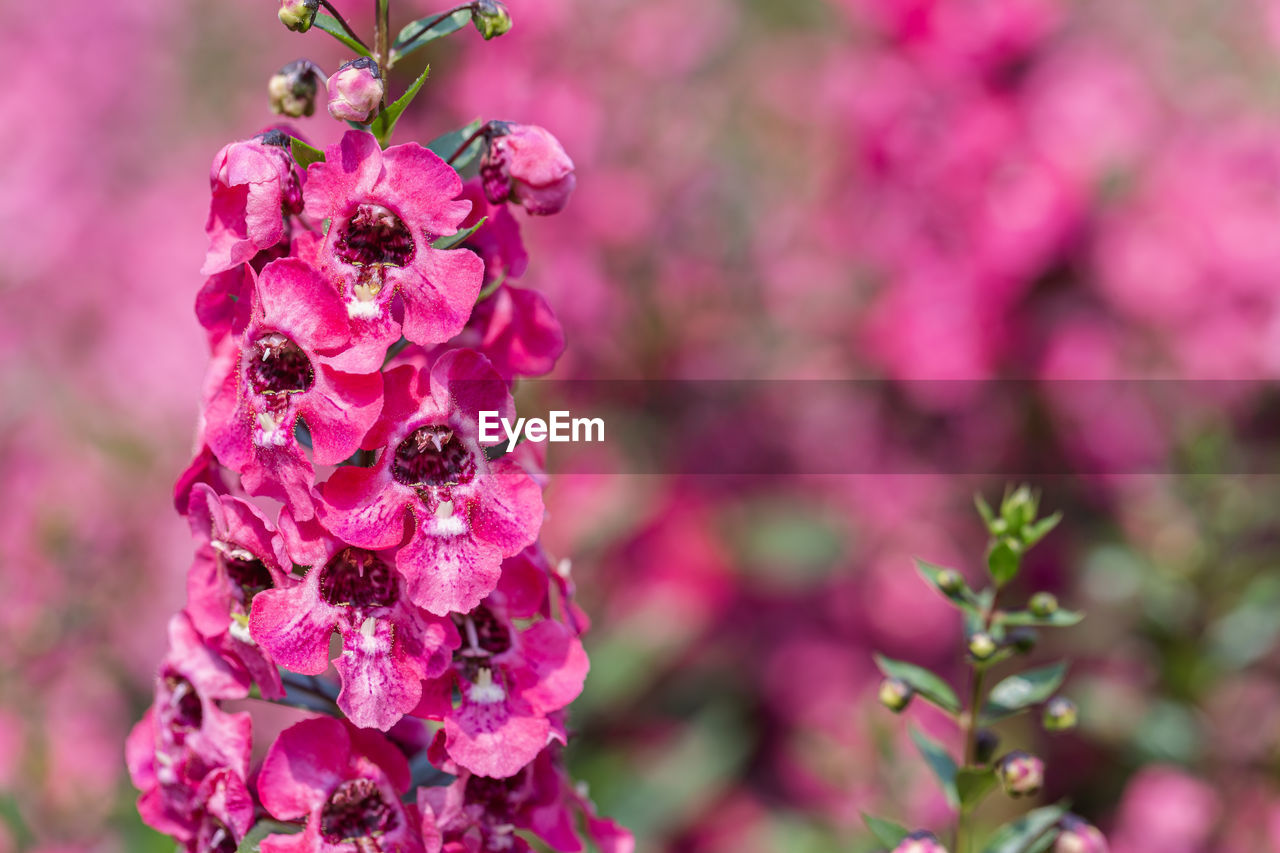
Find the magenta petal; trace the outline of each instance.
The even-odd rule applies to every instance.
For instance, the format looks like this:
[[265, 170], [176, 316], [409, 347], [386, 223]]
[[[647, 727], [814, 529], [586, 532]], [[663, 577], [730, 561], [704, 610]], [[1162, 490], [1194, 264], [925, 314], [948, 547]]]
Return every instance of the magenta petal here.
[[382, 174], [382, 152], [373, 134], [349, 129], [340, 141], [326, 150], [326, 159], [308, 166], [304, 197], [306, 215], [318, 222], [336, 215], [345, 216], [347, 207], [369, 192]]
[[299, 346], [308, 351], [323, 351], [344, 347], [350, 340], [350, 329], [346, 310], [336, 289], [312, 267], [297, 258], [280, 258], [266, 265], [258, 277], [257, 292], [262, 325], [285, 333]]
[[536, 676], [536, 683], [522, 690], [520, 695], [541, 713], [548, 713], [565, 707], [580, 695], [589, 669], [589, 661], [580, 641], [562, 624], [553, 620], [542, 620], [521, 633], [520, 640], [526, 662]]
[[321, 361], [337, 370], [354, 374], [375, 373], [382, 367], [388, 348], [401, 337], [401, 326], [388, 310], [379, 315], [369, 318], [356, 317], [351, 320], [351, 330], [350, 347], [336, 354], [321, 357]]
[[496, 411], [499, 417], [511, 420], [515, 419], [515, 406], [506, 382], [484, 355], [469, 349], [454, 349], [442, 354], [431, 367], [430, 378], [433, 396], [453, 400], [453, 405], [468, 424], [477, 424], [480, 411]]
[[258, 791], [264, 807], [275, 817], [282, 820], [294, 820], [308, 814], [325, 802], [329, 793], [342, 779], [351, 755], [351, 745], [347, 727], [330, 717], [317, 717], [300, 722], [283, 731], [267, 752], [258, 776]]
[[271, 834], [263, 838], [259, 846], [260, 853], [316, 853], [321, 847], [322, 842], [315, 830], [309, 828], [300, 833], [284, 835]]
[[315, 375], [315, 384], [299, 410], [312, 435], [314, 457], [317, 464], [332, 465], [343, 461], [358, 449], [365, 435], [378, 418], [382, 405], [382, 374], [357, 375], [341, 373], [322, 365]]
[[421, 698], [418, 705], [412, 712], [414, 716], [435, 720], [442, 720], [453, 712], [453, 689], [456, 677], [452, 668], [438, 677], [428, 679], [423, 682]]
[[368, 618], [363, 625], [354, 626], [343, 634], [343, 654], [333, 662], [342, 680], [342, 690], [338, 698], [339, 707], [356, 726], [387, 731], [418, 704], [421, 694], [422, 669], [416, 662], [406, 656], [400, 643], [396, 642], [394, 627], [387, 620]]
[[407, 502], [413, 498], [389, 476], [386, 462], [382, 459], [375, 468], [341, 467], [321, 487], [320, 520], [338, 538], [360, 547], [376, 549], [392, 547], [400, 543], [405, 533]]
[[535, 542], [543, 519], [544, 509], [541, 490], [537, 484], [520, 466], [508, 459], [503, 458], [492, 462], [487, 476], [477, 479], [479, 496], [471, 515], [472, 530], [476, 537], [498, 548], [503, 557], [513, 556]]
[[329, 640], [339, 617], [336, 609], [322, 601], [318, 594], [318, 581], [310, 577], [318, 570], [312, 569], [306, 581], [290, 588], [265, 590], [254, 597], [250, 617], [250, 633], [254, 640], [270, 653], [277, 663], [294, 672], [312, 675], [322, 674], [329, 666]]
[[398, 271], [399, 292], [405, 306], [403, 333], [406, 338], [420, 345], [427, 346], [445, 342], [463, 330], [483, 283], [483, 262], [474, 253], [464, 249], [441, 250], [422, 248], [409, 266]]
[[386, 737], [371, 730], [350, 728], [349, 733], [354, 753], [367, 757], [383, 771], [395, 792], [402, 794], [410, 788], [412, 781], [411, 769], [405, 755]]
[[[460, 708], [445, 720], [444, 729], [449, 755], [462, 766], [478, 775], [503, 778], [512, 776], [533, 760], [546, 744], [550, 726], [546, 718], [532, 714], [528, 708], [509, 698], [505, 701], [481, 703], [464, 700]], [[464, 691], [471, 687], [463, 684]]]
[[430, 532], [431, 520], [425, 525], [420, 522], [411, 541], [397, 553], [396, 564], [405, 581], [405, 586], [411, 601], [431, 613], [441, 617], [453, 611], [464, 613], [473, 609], [496, 585], [501, 572], [500, 565], [502, 554], [495, 548], [466, 534], [440, 535]]

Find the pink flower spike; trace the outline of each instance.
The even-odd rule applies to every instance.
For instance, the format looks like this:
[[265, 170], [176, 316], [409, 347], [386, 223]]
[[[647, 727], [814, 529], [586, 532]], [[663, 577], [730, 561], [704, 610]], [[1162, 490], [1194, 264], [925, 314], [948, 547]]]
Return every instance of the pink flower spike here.
[[313, 514], [311, 491], [313, 468], [294, 435], [299, 417], [309, 427], [315, 463], [337, 464], [355, 451], [382, 409], [380, 374], [355, 375], [338, 372], [325, 363], [325, 356], [343, 351], [350, 339], [349, 323], [337, 295], [311, 267], [297, 259], [281, 259], [268, 264], [257, 279], [255, 305], [237, 354], [206, 407], [207, 439], [219, 461], [241, 475], [244, 488], [251, 494], [283, 500], [297, 517], [305, 520]]
[[488, 460], [478, 437], [477, 412], [488, 409], [510, 418], [514, 408], [506, 385], [481, 355], [463, 350], [448, 352], [437, 361], [426, 378], [410, 366], [397, 367], [386, 375], [386, 415], [370, 430], [370, 439], [384, 448], [373, 468], [341, 467], [321, 488], [320, 521], [339, 538], [364, 548], [388, 548], [400, 544], [407, 530], [407, 512], [414, 520], [412, 535], [396, 554], [396, 567], [404, 578], [410, 600], [434, 615], [469, 611], [497, 585], [501, 561], [535, 541], [543, 513], [541, 491], [532, 478], [510, 459]]
[[276, 818], [287, 821], [306, 819], [304, 830], [296, 835], [268, 835], [261, 844], [262, 853], [335, 853], [342, 850], [378, 849], [390, 853], [424, 853], [420, 822], [414, 806], [405, 806], [399, 798], [410, 786], [409, 766], [403, 755], [380, 734], [359, 729], [325, 716], [302, 721], [285, 730], [267, 752], [257, 781], [264, 808]]
[[[350, 130], [326, 153], [326, 160], [309, 166], [305, 200], [307, 215], [315, 221], [331, 220], [318, 254], [319, 267], [337, 290], [352, 325], [352, 347], [329, 363], [341, 370], [367, 373], [380, 368], [387, 348], [402, 335], [413, 342], [427, 347], [447, 341], [463, 329], [481, 287], [484, 264], [471, 251], [432, 249], [432, 240], [457, 233], [471, 206], [458, 198], [463, 186], [456, 172], [431, 151], [412, 143], [381, 150], [372, 134]], [[403, 322], [392, 312], [398, 296], [403, 308]]]
[[288, 136], [278, 130], [270, 130], [250, 140], [228, 144], [215, 156], [210, 174], [212, 198], [206, 228], [211, 242], [201, 274], [210, 275], [233, 269], [251, 260], [258, 252], [271, 248], [286, 238], [286, 216], [301, 210], [300, 186], [288, 148]]

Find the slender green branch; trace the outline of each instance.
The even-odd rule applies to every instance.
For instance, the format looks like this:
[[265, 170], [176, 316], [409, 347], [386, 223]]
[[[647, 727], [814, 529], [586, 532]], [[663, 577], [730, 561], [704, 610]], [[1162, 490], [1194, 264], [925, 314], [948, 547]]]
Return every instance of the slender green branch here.
[[345, 31], [349, 37], [367, 51], [370, 50], [368, 46], [360, 37], [344, 18], [336, 7], [328, 0], [320, 0], [320, 3]]
[[375, 41], [376, 59], [380, 70], [384, 76], [384, 81], [389, 65], [389, 45], [390, 41], [389, 26], [389, 0], [375, 0]]

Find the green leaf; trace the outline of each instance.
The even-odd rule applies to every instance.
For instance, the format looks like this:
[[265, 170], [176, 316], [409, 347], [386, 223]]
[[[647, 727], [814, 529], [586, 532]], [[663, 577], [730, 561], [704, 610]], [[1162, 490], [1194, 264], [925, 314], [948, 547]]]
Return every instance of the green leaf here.
[[891, 850], [899, 846], [910, 833], [908, 829], [894, 822], [878, 818], [863, 812], [861, 816], [872, 834], [880, 844]]
[[432, 248], [444, 250], [453, 248], [463, 243], [481, 227], [488, 218], [483, 216], [476, 224], [465, 230], [452, 235], [439, 238], [432, 243]]
[[1023, 532], [1024, 545], [1028, 548], [1036, 544], [1057, 526], [1063, 518], [1063, 513], [1059, 511], [1028, 526]]
[[982, 723], [987, 724], [1016, 714], [1032, 706], [1047, 701], [1060, 687], [1065, 677], [1068, 667], [1065, 661], [1006, 678], [992, 689], [982, 710]]
[[979, 602], [975, 594], [962, 582], [961, 588], [954, 592], [948, 592], [941, 586], [940, 578], [944, 572], [955, 572], [955, 570], [933, 564], [916, 557], [915, 562], [917, 569], [924, 577], [929, 584], [949, 601], [958, 607], [968, 610], [977, 610]]
[[960, 703], [954, 691], [940, 678], [928, 670], [909, 663], [899, 661], [877, 654], [875, 658], [876, 664], [884, 675], [902, 680], [912, 687], [914, 691], [928, 701], [953, 714], [959, 713], [961, 709]]
[[1003, 827], [995, 833], [984, 849], [984, 853], [1031, 853], [1036, 850], [1043, 850], [1041, 839], [1046, 833], [1050, 832], [1066, 812], [1066, 806], [1056, 805], [1033, 810], [1021, 818]]
[[296, 163], [304, 170], [313, 163], [325, 161], [324, 152], [292, 136], [290, 142], [291, 153]]
[[372, 58], [372, 53], [349, 35], [335, 17], [325, 13], [318, 13], [314, 21], [314, 26], [326, 32], [360, 55]]
[[917, 747], [940, 783], [949, 803], [957, 807], [960, 801], [957, 789], [957, 778], [958, 768], [956, 762], [943, 747], [913, 727], [910, 734]]
[[430, 66], [427, 66], [415, 81], [400, 98], [385, 108], [370, 124], [370, 129], [384, 148], [388, 144], [397, 122], [400, 117], [421, 89], [430, 73]]
[[966, 811], [972, 810], [999, 783], [994, 769], [984, 768], [965, 767], [958, 770], [956, 776], [956, 786], [961, 808]]
[[993, 544], [988, 554], [988, 569], [997, 586], [1004, 586], [1017, 575], [1019, 569], [1020, 557], [1008, 540], [1002, 539]]
[[237, 853], [258, 853], [261, 841], [267, 836], [273, 834], [289, 835], [298, 833], [304, 828], [299, 825], [286, 823], [268, 819], [264, 819], [255, 824], [247, 834], [237, 849]]
[[[464, 127], [441, 136], [428, 143], [427, 147], [443, 159], [447, 161], [463, 144], [466, 140], [476, 134], [482, 125], [482, 120], [477, 119]], [[452, 161], [451, 165], [460, 172], [475, 159], [480, 155], [482, 140], [478, 138]]]
[[471, 12], [469, 8], [464, 8], [440, 19], [428, 28], [423, 29], [427, 24], [440, 17], [438, 13], [421, 18], [407, 25], [402, 29], [392, 47], [390, 62], [393, 64], [414, 51], [435, 40], [453, 33], [465, 27], [471, 20]]
[[996, 518], [995, 514], [993, 510], [980, 493], [976, 493], [974, 496], [975, 505], [978, 511], [989, 531], [991, 531]]
[[1049, 616], [1044, 617], [1036, 615], [1028, 611], [1017, 611], [1000, 613], [995, 617], [997, 622], [1010, 627], [1068, 627], [1076, 625], [1084, 619], [1083, 612], [1064, 610], [1060, 609]]

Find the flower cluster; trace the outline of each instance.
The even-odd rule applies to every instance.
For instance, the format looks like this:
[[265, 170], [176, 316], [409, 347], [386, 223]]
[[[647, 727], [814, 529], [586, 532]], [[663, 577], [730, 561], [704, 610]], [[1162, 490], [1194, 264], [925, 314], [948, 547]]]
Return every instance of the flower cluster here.
[[[387, 144], [396, 120], [424, 82], [420, 78], [400, 102], [385, 104], [384, 70], [465, 12], [488, 39], [510, 24], [503, 5], [488, 0], [424, 21], [387, 45], [385, 2], [373, 52], [351, 31], [346, 39], [363, 52], [329, 79], [329, 112], [356, 125], [322, 153], [285, 126], [225, 146], [212, 164], [206, 283], [196, 304], [211, 350], [195, 458], [175, 487], [175, 504], [189, 521], [197, 552], [188, 574], [187, 607], [170, 623], [170, 650], [156, 679], [153, 705], [128, 739], [128, 762], [144, 820], [193, 851], [235, 851], [255, 829], [262, 852], [529, 850], [527, 834], [562, 852], [582, 849], [578, 825], [606, 852], [629, 852], [631, 836], [596, 812], [564, 770], [565, 709], [581, 692], [588, 667], [566, 562], [555, 563], [539, 543], [543, 482], [519, 449], [489, 446], [476, 427], [481, 410], [514, 417], [513, 382], [551, 370], [565, 343], [559, 325], [541, 295], [512, 285], [528, 261], [508, 201], [538, 215], [561, 210], [574, 186], [573, 163], [547, 130], [501, 122], [466, 128], [431, 144]], [[287, 727], [254, 769], [251, 716], [221, 703], [252, 697], [329, 713]], [[321, 73], [302, 60], [284, 68], [269, 85], [273, 106], [294, 116], [312, 113]], [[279, 17], [292, 29], [306, 31], [316, 22], [318, 4], [285, 2]]]
[[[1038, 628], [1071, 626], [1082, 620], [1083, 614], [1061, 609], [1054, 595], [1042, 592], [1034, 594], [1023, 609], [1000, 607], [1002, 594], [1019, 573], [1023, 556], [1060, 522], [1061, 513], [1038, 519], [1038, 497], [1024, 486], [1006, 494], [997, 513], [979, 496], [976, 503], [990, 536], [986, 564], [993, 586], [974, 591], [959, 571], [917, 561], [917, 568], [932, 588], [963, 613], [970, 678], [967, 704], [945, 680], [926, 669], [878, 654], [876, 661], [885, 678], [878, 693], [881, 703], [895, 713], [903, 713], [917, 696], [948, 715], [957, 725], [963, 746], [960, 762], [941, 744], [913, 727], [911, 737], [934, 773], [957, 817], [952, 835], [953, 851], [963, 853], [975, 849], [972, 815], [991, 791], [1000, 786], [1009, 798], [1034, 798], [1044, 787], [1046, 767], [1041, 757], [1015, 749], [997, 759], [1000, 739], [993, 728], [999, 723], [1041, 705], [1045, 731], [1062, 733], [1075, 727], [1079, 713], [1071, 700], [1055, 694], [1066, 677], [1067, 665], [1059, 663], [1011, 674], [987, 690], [987, 676], [993, 667], [1035, 649]], [[1056, 853], [1107, 853], [1107, 841], [1097, 829], [1068, 812], [1063, 804], [1039, 808], [997, 830], [984, 850], [1052, 850]], [[895, 853], [948, 853], [936, 834], [924, 830], [912, 832], [893, 822], [866, 816], [867, 825], [879, 841]]]

